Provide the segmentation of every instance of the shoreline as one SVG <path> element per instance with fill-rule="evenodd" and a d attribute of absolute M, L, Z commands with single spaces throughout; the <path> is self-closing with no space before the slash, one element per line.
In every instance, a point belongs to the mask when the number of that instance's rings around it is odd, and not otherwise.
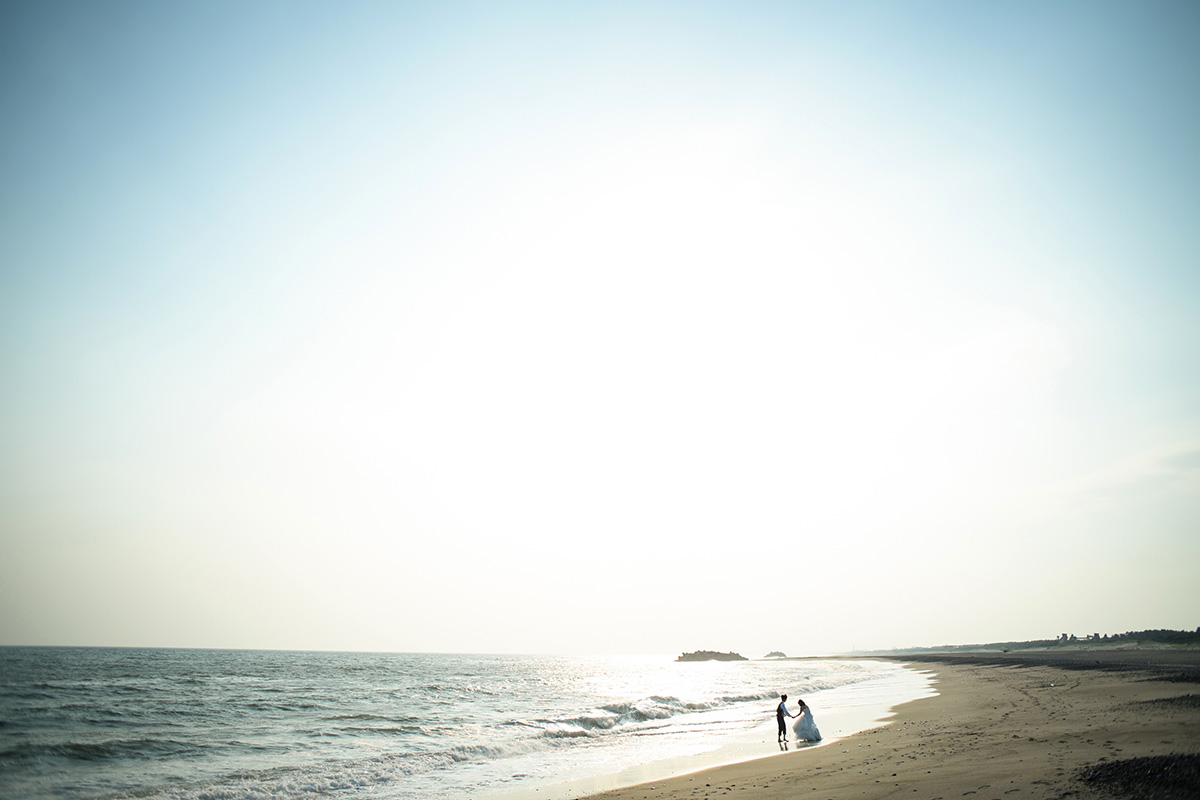
<path fill-rule="evenodd" d="M 540 783 L 528 787 L 471 795 L 476 800 L 584 800 L 601 794 L 705 771 L 830 747 L 859 733 L 890 723 L 896 706 L 936 694 L 931 670 L 925 667 L 910 667 L 892 660 L 870 656 L 851 660 L 896 664 L 900 675 L 882 675 L 865 682 L 819 690 L 807 695 L 818 710 L 818 725 L 825 738 L 816 742 L 790 741 L 786 749 L 779 747 L 774 714 L 768 708 L 760 725 L 724 739 L 719 745 L 701 752 L 646 762 L 595 775 Z M 813 657 L 812 661 L 846 661 L 845 657 Z M 865 688 L 868 696 L 861 695 Z"/>
<path fill-rule="evenodd" d="M 1119 649 L 1058 652 L 921 654 L 860 657 L 893 661 L 935 674 L 936 695 L 895 706 L 887 723 L 817 747 L 812 747 L 589 794 L 585 800 L 697 800 L 720 797 L 771 800 L 809 796 L 823 800 L 873 800 L 891 797 L 996 799 L 1141 797 L 1171 800 L 1200 795 L 1200 650 Z"/>

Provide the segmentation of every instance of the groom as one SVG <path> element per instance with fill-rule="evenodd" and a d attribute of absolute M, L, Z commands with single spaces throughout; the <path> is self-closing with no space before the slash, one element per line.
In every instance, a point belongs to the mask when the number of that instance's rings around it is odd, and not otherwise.
<path fill-rule="evenodd" d="M 782 693 L 780 703 L 777 708 L 778 736 L 778 742 L 787 742 L 785 717 L 794 717 L 786 707 L 787 695 Z"/>

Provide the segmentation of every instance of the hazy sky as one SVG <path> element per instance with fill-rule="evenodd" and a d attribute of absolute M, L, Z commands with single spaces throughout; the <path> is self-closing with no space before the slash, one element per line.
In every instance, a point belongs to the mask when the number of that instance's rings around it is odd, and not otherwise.
<path fill-rule="evenodd" d="M 1033 638 L 1200 625 L 1200 5 L 1190 2 L 555 2 L 413 3 L 37 2 L 0 5 L 0 643 L 496 652 L 655 652 L 729 648 L 753 655 Z"/>

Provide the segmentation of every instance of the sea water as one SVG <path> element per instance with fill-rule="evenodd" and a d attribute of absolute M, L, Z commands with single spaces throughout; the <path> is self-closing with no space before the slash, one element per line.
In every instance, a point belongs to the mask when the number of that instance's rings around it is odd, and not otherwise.
<path fill-rule="evenodd" d="M 774 710 L 781 692 L 807 700 L 826 739 L 872 726 L 894 704 L 932 694 L 929 676 L 893 663 L 858 660 L 779 660 L 679 663 L 670 656 L 609 657 L 395 654 L 157 649 L 0 647 L 0 797 L 15 800 L 54 798 L 135 798 L 193 800 L 324 797 L 352 800 L 457 800 L 536 791 L 539 798 L 554 798 L 776 752 Z"/>

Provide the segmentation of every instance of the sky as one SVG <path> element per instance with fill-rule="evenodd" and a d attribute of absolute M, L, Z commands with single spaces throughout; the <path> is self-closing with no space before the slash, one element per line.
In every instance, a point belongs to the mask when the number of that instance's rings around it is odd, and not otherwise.
<path fill-rule="evenodd" d="M 705 649 L 800 655 L 1200 626 L 1200 49 L 1200 6 L 1189 2 L 204 2 L 17 2 L 0 9 L 0 644 L 517 653 L 668 653 Z"/>

